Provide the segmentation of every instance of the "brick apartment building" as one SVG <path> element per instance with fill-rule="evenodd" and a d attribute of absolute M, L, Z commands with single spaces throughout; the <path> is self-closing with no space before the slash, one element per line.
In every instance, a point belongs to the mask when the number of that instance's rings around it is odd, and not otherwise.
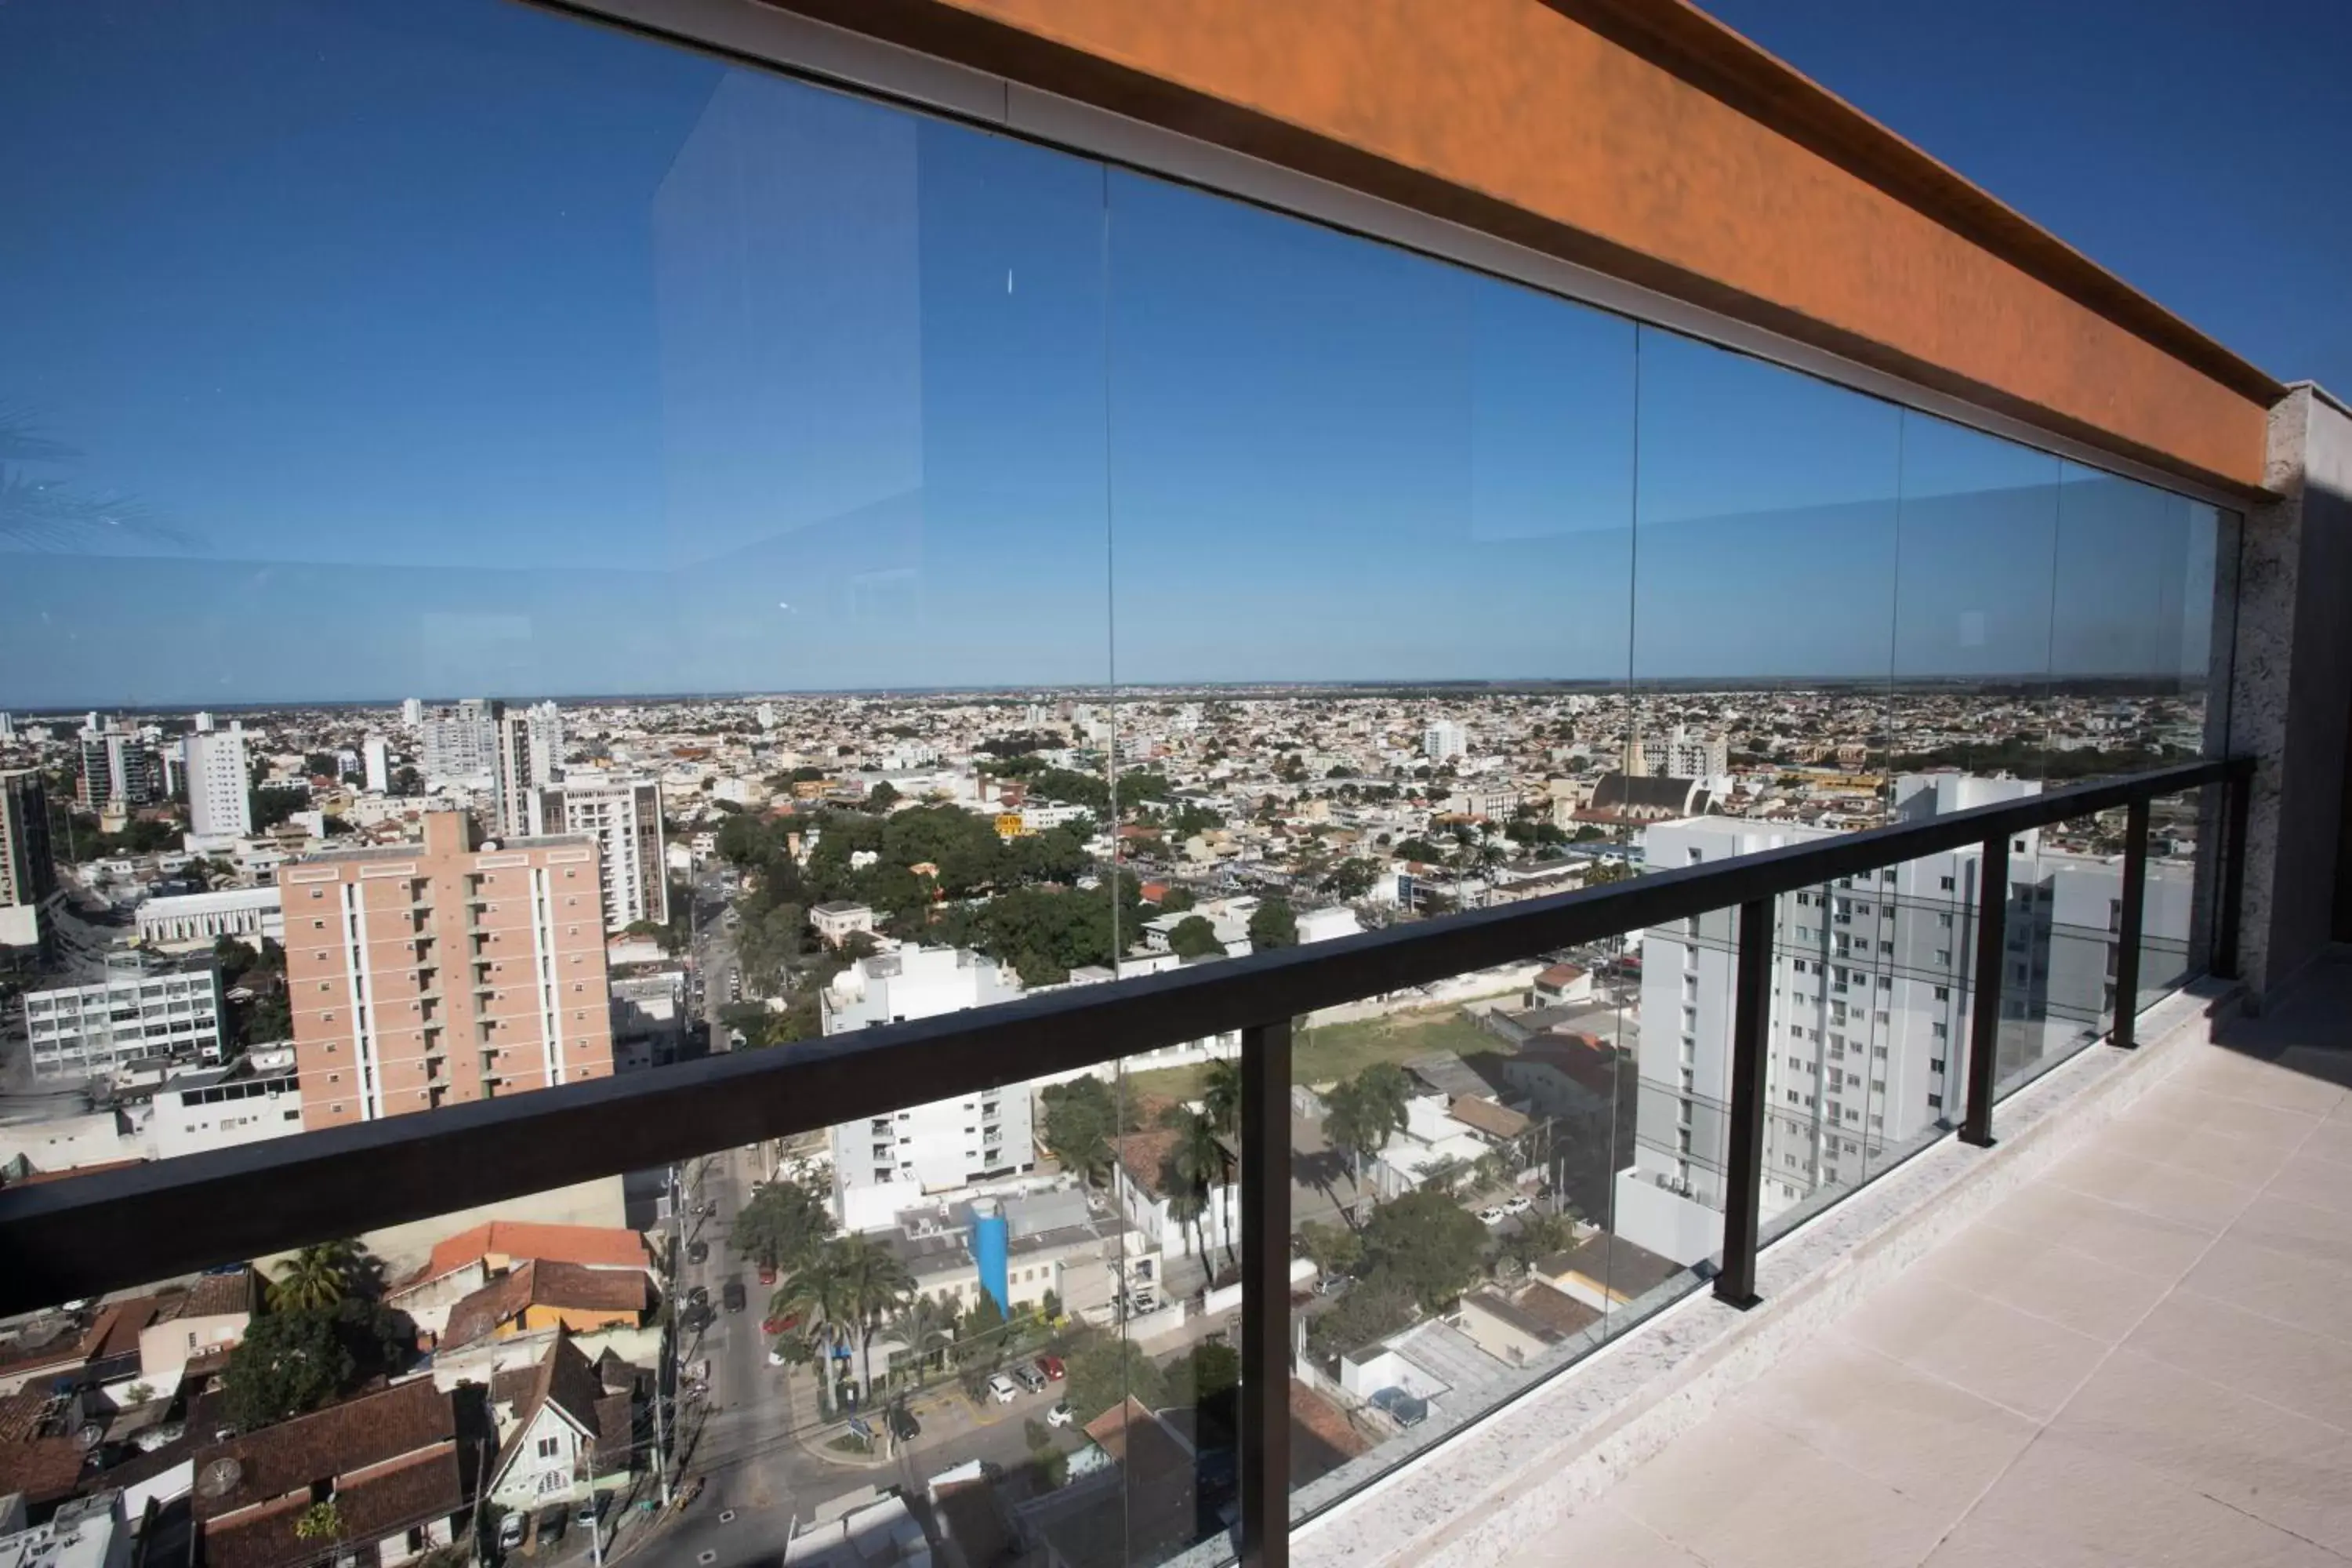
<path fill-rule="evenodd" d="M 427 814 L 423 845 L 327 852 L 281 868 L 287 970 L 307 1131 L 609 1075 L 613 1069 L 598 847 L 590 837 L 546 837 L 479 843 L 472 819 L 461 811 Z"/>

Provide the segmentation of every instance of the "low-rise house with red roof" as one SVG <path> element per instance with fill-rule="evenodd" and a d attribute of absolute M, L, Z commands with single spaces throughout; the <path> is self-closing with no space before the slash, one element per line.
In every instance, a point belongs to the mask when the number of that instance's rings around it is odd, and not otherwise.
<path fill-rule="evenodd" d="M 500 1440 L 487 1494 L 501 1509 L 512 1511 L 583 1499 L 594 1489 L 610 1489 L 626 1483 L 633 1465 L 638 1369 L 612 1358 L 593 1363 L 567 1332 L 559 1331 L 537 1367 L 502 1373 L 492 1387 L 491 1405 Z"/>
<path fill-rule="evenodd" d="M 611 1227 L 495 1220 L 463 1231 L 436 1244 L 424 1266 L 386 1293 L 386 1305 L 407 1314 L 422 1333 L 441 1337 L 457 1305 L 528 1262 L 548 1262 L 648 1279 L 654 1265 L 651 1253 L 640 1232 Z"/>
<path fill-rule="evenodd" d="M 310 1568 L 320 1563 L 351 1561 L 391 1568 L 466 1538 L 478 1461 L 488 1437 L 464 1416 L 464 1401 L 419 1378 L 200 1448 L 194 1458 L 193 1509 L 198 1535 L 198 1560 L 210 1568 Z M 331 1509 L 331 1538 L 298 1533 L 301 1521 L 321 1504 Z"/>

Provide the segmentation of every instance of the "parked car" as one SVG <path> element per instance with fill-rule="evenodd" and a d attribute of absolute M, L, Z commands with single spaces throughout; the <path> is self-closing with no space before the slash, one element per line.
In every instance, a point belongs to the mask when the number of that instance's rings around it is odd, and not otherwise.
<path fill-rule="evenodd" d="M 1490 1226 L 1499 1225 L 1506 1216 L 1504 1209 L 1498 1206 L 1490 1206 L 1478 1211 L 1477 1217 L 1484 1225 Z"/>
<path fill-rule="evenodd" d="M 888 1413 L 888 1425 L 893 1437 L 903 1444 L 919 1436 L 921 1429 L 919 1420 L 904 1402 L 900 1401 L 892 1405 Z"/>
<path fill-rule="evenodd" d="M 600 1521 L 609 1503 L 609 1493 L 593 1493 L 579 1504 L 574 1515 L 574 1522 L 583 1527 L 593 1526 Z"/>
<path fill-rule="evenodd" d="M 1048 1352 L 1036 1358 L 1035 1366 L 1049 1381 L 1062 1381 L 1066 1376 L 1066 1366 L 1062 1359 Z"/>
<path fill-rule="evenodd" d="M 987 1384 L 987 1392 L 995 1403 L 1011 1404 L 1017 1396 L 1019 1391 L 1014 1384 L 1003 1373 L 992 1375 Z"/>
<path fill-rule="evenodd" d="M 1012 1377 L 1024 1389 L 1033 1394 L 1041 1392 L 1047 1386 L 1047 1379 L 1034 1366 L 1024 1363 L 1014 1366 L 1011 1371 Z"/>
<path fill-rule="evenodd" d="M 1368 1402 L 1388 1414 L 1402 1426 L 1410 1427 L 1417 1425 L 1426 1418 L 1428 1412 L 1427 1402 L 1401 1387 L 1391 1386 L 1376 1391 Z"/>
<path fill-rule="evenodd" d="M 1513 1215 L 1522 1215 L 1529 1211 L 1533 1205 L 1533 1199 L 1522 1194 L 1508 1198 L 1501 1206 L 1507 1214 Z"/>
<path fill-rule="evenodd" d="M 1069 1403 L 1066 1400 L 1056 1403 L 1048 1413 L 1046 1418 L 1047 1425 L 1052 1427 L 1066 1426 L 1074 1424 L 1075 1417 Z"/>
<path fill-rule="evenodd" d="M 695 1305 L 707 1305 L 709 1299 L 709 1288 L 705 1285 L 698 1284 L 692 1287 L 688 1293 L 689 1302 Z"/>
<path fill-rule="evenodd" d="M 762 1286 L 774 1286 L 777 1277 L 777 1271 L 773 1267 L 762 1264 L 757 1270 L 759 1280 Z"/>
<path fill-rule="evenodd" d="M 560 1503 L 551 1505 L 541 1510 L 538 1517 L 536 1541 L 541 1548 L 551 1546 L 562 1540 L 568 1523 L 564 1508 Z"/>
<path fill-rule="evenodd" d="M 707 1240 L 698 1239 L 689 1244 L 687 1249 L 687 1258 L 690 1264 L 699 1265 L 707 1261 L 709 1249 Z"/>
<path fill-rule="evenodd" d="M 722 1287 L 722 1303 L 726 1310 L 731 1313 L 742 1311 L 747 1302 L 747 1294 L 745 1287 L 740 1279 L 729 1279 Z"/>
<path fill-rule="evenodd" d="M 514 1552 L 522 1545 L 529 1521 L 528 1514 L 518 1511 L 509 1511 L 499 1521 L 497 1538 L 498 1548 L 502 1553 Z"/>

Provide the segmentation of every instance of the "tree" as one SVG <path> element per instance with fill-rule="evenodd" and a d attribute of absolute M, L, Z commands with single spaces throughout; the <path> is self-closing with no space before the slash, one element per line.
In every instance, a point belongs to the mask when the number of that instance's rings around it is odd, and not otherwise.
<path fill-rule="evenodd" d="M 1103 1081 L 1089 1075 L 1045 1088 L 1038 1096 L 1044 1110 L 1043 1141 L 1065 1170 L 1078 1174 L 1091 1184 L 1099 1185 L 1108 1179 L 1113 1155 L 1110 1140 L 1133 1128 L 1127 1122 L 1124 1104 Z"/>
<path fill-rule="evenodd" d="M 1202 1093 L 1202 1118 L 1216 1139 L 1220 1161 L 1220 1196 L 1229 1263 L 1233 1261 L 1232 1192 L 1234 1182 L 1234 1163 L 1229 1152 L 1240 1136 L 1244 1089 L 1238 1063 L 1229 1058 L 1213 1058 L 1207 1066 Z"/>
<path fill-rule="evenodd" d="M 416 768 L 404 764 L 394 771 L 389 782 L 392 795 L 405 797 L 423 795 L 423 779 Z"/>
<path fill-rule="evenodd" d="M 866 803 L 866 809 L 878 814 L 888 812 L 901 797 L 900 792 L 887 780 L 877 783 L 868 793 Z"/>
<path fill-rule="evenodd" d="M 851 1281 L 830 1267 L 827 1247 L 790 1277 L 772 1296 L 768 1311 L 772 1318 L 798 1318 L 801 1331 L 814 1349 L 823 1353 L 826 1374 L 819 1380 L 828 1394 L 828 1403 L 837 1406 L 837 1371 L 841 1358 L 827 1352 L 835 1348 L 845 1350 L 857 1334 L 857 1307 Z"/>
<path fill-rule="evenodd" d="M 272 1311 L 255 1319 L 247 1327 L 243 1340 L 231 1351 L 225 1368 L 226 1406 L 230 1421 L 242 1431 L 251 1431 L 328 1405 L 348 1384 L 357 1364 L 340 1339 L 330 1311 L 312 1309 Z"/>
<path fill-rule="evenodd" d="M 1596 860 L 1589 865 L 1584 877 L 1584 887 L 1595 887 L 1615 883 L 1631 879 L 1635 873 L 1622 861 L 1603 861 Z"/>
<path fill-rule="evenodd" d="M 915 1295 L 913 1278 L 904 1263 L 886 1247 L 858 1235 L 835 1240 L 827 1245 L 823 1266 L 837 1275 L 843 1282 L 844 1302 L 848 1308 L 859 1341 L 861 1381 L 871 1387 L 870 1344 L 877 1328 Z"/>
<path fill-rule="evenodd" d="M 1195 895 L 1188 889 L 1171 886 L 1165 890 L 1159 901 L 1158 908 L 1161 914 L 1181 913 L 1193 910 L 1196 905 Z"/>
<path fill-rule="evenodd" d="M 909 1347 L 918 1367 L 935 1358 L 943 1358 L 953 1339 L 958 1317 L 951 1306 L 927 1293 L 917 1295 L 902 1306 L 893 1320 L 893 1332 Z"/>
<path fill-rule="evenodd" d="M 1209 1209 L 1210 1187 L 1219 1181 L 1225 1158 L 1214 1128 L 1206 1116 L 1179 1108 L 1167 1122 L 1178 1134 L 1164 1160 L 1160 1177 L 1168 1196 L 1171 1216 L 1181 1226 L 1189 1225 L 1193 1233 L 1196 1252 L 1208 1263 L 1208 1251 L 1201 1222 Z M 1227 1249 L 1229 1265 L 1234 1258 L 1228 1231 Z"/>
<path fill-rule="evenodd" d="M 1412 1321 L 1415 1302 L 1410 1290 L 1387 1278 L 1368 1278 L 1348 1291 L 1328 1310 L 1309 1320 L 1308 1340 L 1326 1355 L 1340 1355 L 1380 1339 Z"/>
<path fill-rule="evenodd" d="M 1411 1085 L 1401 1068 L 1391 1063 L 1376 1063 L 1351 1079 L 1339 1083 L 1326 1096 L 1327 1110 L 1325 1135 L 1331 1146 L 1348 1154 L 1357 1178 L 1360 1183 L 1363 1162 L 1385 1146 L 1391 1135 L 1407 1128 Z"/>
<path fill-rule="evenodd" d="M 1444 1194 L 1423 1189 L 1379 1205 L 1362 1230 L 1363 1273 L 1366 1279 L 1385 1279 L 1409 1292 L 1423 1310 L 1434 1312 L 1447 1307 L 1480 1275 L 1486 1227 Z"/>
<path fill-rule="evenodd" d="M 1326 1279 L 1351 1275 L 1363 1257 L 1360 1239 L 1356 1233 L 1343 1226 L 1326 1225 L 1309 1221 L 1297 1226 L 1297 1237 L 1301 1249 Z"/>
<path fill-rule="evenodd" d="M 1171 1405 L 1197 1407 L 1229 1394 L 1241 1384 L 1240 1353 L 1228 1344 L 1204 1341 L 1166 1369 L 1166 1396 Z"/>
<path fill-rule="evenodd" d="M 1297 945 L 1298 939 L 1297 920 L 1291 906 L 1286 900 L 1277 896 L 1268 896 L 1251 915 L 1248 924 L 1249 938 L 1255 951 L 1266 951 Z"/>
<path fill-rule="evenodd" d="M 1167 1403 L 1165 1380 L 1159 1367 L 1138 1343 L 1124 1338 L 1097 1332 L 1090 1334 L 1066 1357 L 1067 1399 L 1076 1424 L 1082 1426 L 1131 1395 L 1150 1410 L 1163 1407 Z"/>
<path fill-rule="evenodd" d="M 737 1252 L 756 1261 L 761 1267 L 788 1273 L 803 1268 L 834 1234 L 835 1223 L 828 1200 L 808 1186 L 790 1178 L 782 1177 L 760 1184 L 736 1215 L 728 1240 Z"/>
<path fill-rule="evenodd" d="M 1321 891 L 1345 901 L 1359 900 L 1368 896 L 1379 877 L 1379 870 L 1370 859 L 1351 858 L 1339 862 L 1321 882 Z"/>
<path fill-rule="evenodd" d="M 1216 935 L 1214 928 L 1205 917 L 1195 914 L 1187 916 L 1171 929 L 1169 939 L 1171 951 L 1181 959 L 1189 960 L 1204 957 L 1224 955 L 1226 950 Z"/>
<path fill-rule="evenodd" d="M 355 1241 L 337 1240 L 304 1247 L 277 1265 L 277 1278 L 268 1287 L 268 1304 L 273 1311 L 333 1308 L 352 1291 L 359 1263 L 360 1250 Z"/>
<path fill-rule="evenodd" d="M 336 1542 L 341 1539 L 343 1528 L 337 1504 L 331 1500 L 311 1503 L 296 1520 L 293 1530 L 298 1539 L 308 1541 Z"/>

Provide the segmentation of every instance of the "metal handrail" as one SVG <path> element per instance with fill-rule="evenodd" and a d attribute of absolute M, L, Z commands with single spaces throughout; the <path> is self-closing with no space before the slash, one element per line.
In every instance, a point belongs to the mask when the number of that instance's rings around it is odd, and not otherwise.
<path fill-rule="evenodd" d="M 2251 759 L 2205 760 L 1496 908 L 766 1050 L 743 1052 L 0 1192 L 0 1313 L 11 1313 L 270 1252 L 837 1124 L 1238 1030 L 1244 1083 L 1262 1112 L 1245 1117 L 1243 1205 L 1251 1235 L 1244 1265 L 1244 1383 L 1266 1400 L 1286 1384 L 1288 1181 L 1254 1175 L 1287 1169 L 1290 1019 L 1318 1010 L 1729 907 L 1740 909 L 1724 1255 L 1716 1292 L 1739 1306 L 1753 1303 L 1774 898 L 1944 851 L 1979 847 L 1979 953 L 1964 1139 L 1989 1144 L 2009 841 L 2019 833 L 2119 807 L 2127 810 L 2126 889 L 2144 888 L 2149 800 L 2210 784 L 2227 784 L 2213 972 L 2233 974 Z M 1260 1453 L 1244 1465 L 1244 1535 L 1247 1562 L 1279 1563 L 1283 1468 Z M 2128 1046 L 2140 911 L 2126 899 L 2115 1041 Z M 1270 1405 L 1248 1426 L 1278 1451 L 1286 1424 Z"/>

